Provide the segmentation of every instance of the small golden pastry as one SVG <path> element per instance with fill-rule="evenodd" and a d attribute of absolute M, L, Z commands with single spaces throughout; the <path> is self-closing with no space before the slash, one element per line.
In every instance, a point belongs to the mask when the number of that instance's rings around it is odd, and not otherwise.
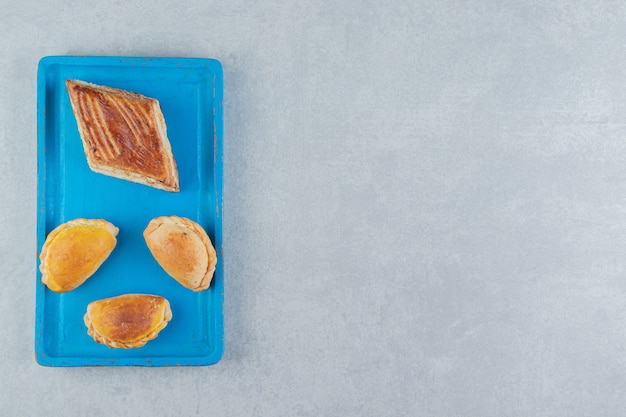
<path fill-rule="evenodd" d="M 109 222 L 101 219 L 86 219 L 80 218 L 72 220 L 60 225 L 48 234 L 40 254 L 40 269 L 42 276 L 42 282 L 51 290 L 57 292 L 65 292 L 73 290 L 82 284 L 97 271 L 116 246 L 116 239 L 119 229 Z"/>
<path fill-rule="evenodd" d="M 118 296 L 94 301 L 88 304 L 86 313 L 84 317 L 84 322 L 88 329 L 88 333 L 96 342 L 112 348 L 138 348 L 144 346 L 147 342 L 156 338 L 161 330 L 165 328 L 172 318 L 172 314 L 168 300 L 160 296 L 144 294 L 126 294 Z"/>
<path fill-rule="evenodd" d="M 95 172 L 173 192 L 178 192 L 180 188 L 177 167 L 167 135 L 165 121 L 158 100 L 138 94 L 119 89 L 97 85 L 77 80 L 66 80 L 66 85 L 89 167 Z"/>
<path fill-rule="evenodd" d="M 217 261 L 217 255 L 209 237 L 203 228 L 198 224 L 190 219 L 174 216 L 164 216 L 152 219 L 143 233 L 146 243 L 152 254 L 161 267 L 172 277 L 185 287 L 197 292 L 207 289 L 211 282 Z"/>

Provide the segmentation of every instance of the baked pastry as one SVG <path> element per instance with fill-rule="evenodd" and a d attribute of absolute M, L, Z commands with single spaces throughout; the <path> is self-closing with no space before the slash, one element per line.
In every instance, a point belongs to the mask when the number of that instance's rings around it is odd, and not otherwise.
<path fill-rule="evenodd" d="M 152 219 L 143 233 L 146 243 L 152 254 L 161 267 L 172 277 L 185 287 L 197 292 L 207 289 L 211 282 L 217 261 L 217 255 L 209 237 L 203 228 L 195 222 L 186 218 L 174 216 L 164 216 Z"/>
<path fill-rule="evenodd" d="M 66 85 L 89 167 L 95 172 L 169 191 L 178 192 L 180 188 L 177 167 L 166 132 L 166 124 L 158 100 L 123 90 L 89 83 L 77 80 L 66 80 Z"/>
<path fill-rule="evenodd" d="M 116 238 L 119 229 L 109 222 L 101 219 L 86 219 L 80 218 L 72 220 L 60 225 L 49 233 L 43 245 L 40 255 L 40 269 L 42 276 L 42 282 L 51 290 L 57 292 L 65 292 L 73 290 L 85 282 L 89 277 L 93 275 L 108 257 L 115 247 L 117 242 Z"/>
<path fill-rule="evenodd" d="M 147 342 L 156 338 L 161 330 L 166 327 L 168 323 L 172 318 L 172 314 L 168 300 L 160 296 L 144 294 L 127 294 L 94 301 L 88 304 L 86 313 L 84 317 L 84 322 L 88 329 L 88 333 L 96 342 L 112 348 L 138 348 L 144 346 Z"/>

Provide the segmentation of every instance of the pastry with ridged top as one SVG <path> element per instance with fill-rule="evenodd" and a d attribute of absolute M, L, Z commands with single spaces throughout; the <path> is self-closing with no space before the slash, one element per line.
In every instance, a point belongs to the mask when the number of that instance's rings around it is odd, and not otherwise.
<path fill-rule="evenodd" d="M 178 172 L 167 134 L 166 125 L 158 100 L 135 93 L 115 88 L 97 85 L 79 80 L 66 80 L 66 85 L 89 167 L 95 172 L 173 192 L 180 191 Z"/>

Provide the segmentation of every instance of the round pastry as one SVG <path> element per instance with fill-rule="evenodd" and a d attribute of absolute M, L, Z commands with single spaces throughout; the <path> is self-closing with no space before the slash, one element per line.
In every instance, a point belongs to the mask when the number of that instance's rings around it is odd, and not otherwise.
<path fill-rule="evenodd" d="M 42 282 L 51 290 L 57 292 L 65 292 L 73 290 L 82 284 L 97 271 L 116 246 L 116 239 L 119 229 L 107 221 L 99 219 L 85 219 L 79 218 L 60 225 L 48 234 L 41 251 L 40 258 L 40 269 L 42 276 Z"/>
<path fill-rule="evenodd" d="M 163 297 L 145 294 L 127 294 L 94 301 L 88 304 L 86 313 L 84 317 L 84 322 L 88 329 L 88 333 L 96 342 L 112 348 L 138 348 L 144 346 L 147 342 L 156 338 L 161 330 L 166 327 L 172 316 L 169 301 Z"/>
<path fill-rule="evenodd" d="M 195 222 L 186 218 L 174 216 L 164 216 L 152 219 L 143 233 L 146 243 L 152 254 L 161 267 L 172 277 L 185 287 L 197 292 L 207 289 L 211 282 L 217 262 L 217 255 L 209 237 L 203 228 Z"/>

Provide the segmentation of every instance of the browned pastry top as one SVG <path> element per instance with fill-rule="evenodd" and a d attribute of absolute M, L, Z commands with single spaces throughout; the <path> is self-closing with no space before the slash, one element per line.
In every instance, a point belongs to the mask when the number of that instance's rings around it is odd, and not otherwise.
<path fill-rule="evenodd" d="M 120 296 L 94 301 L 88 305 L 85 322 L 88 328 L 88 333 L 99 343 L 112 347 L 130 348 L 143 346 L 147 341 L 154 339 L 173 317 L 167 299 L 159 296 L 143 294 L 126 294 Z"/>
<path fill-rule="evenodd" d="M 155 259 L 166 272 L 183 286 L 196 292 L 206 290 L 210 285 L 217 264 L 217 254 L 207 233 L 199 224 L 187 218 L 175 216 L 163 216 L 152 219 L 144 231 L 144 237 L 147 245 Z"/>
<path fill-rule="evenodd" d="M 167 187 L 178 190 L 178 175 L 173 175 L 167 155 L 171 150 L 165 149 L 162 137 L 166 133 L 159 130 L 159 124 L 165 125 L 161 112 L 155 112 L 159 105 L 157 100 L 127 91 L 68 80 L 66 84 L 72 103 L 90 165 L 104 165 L 110 168 L 128 171 L 153 178 Z"/>

